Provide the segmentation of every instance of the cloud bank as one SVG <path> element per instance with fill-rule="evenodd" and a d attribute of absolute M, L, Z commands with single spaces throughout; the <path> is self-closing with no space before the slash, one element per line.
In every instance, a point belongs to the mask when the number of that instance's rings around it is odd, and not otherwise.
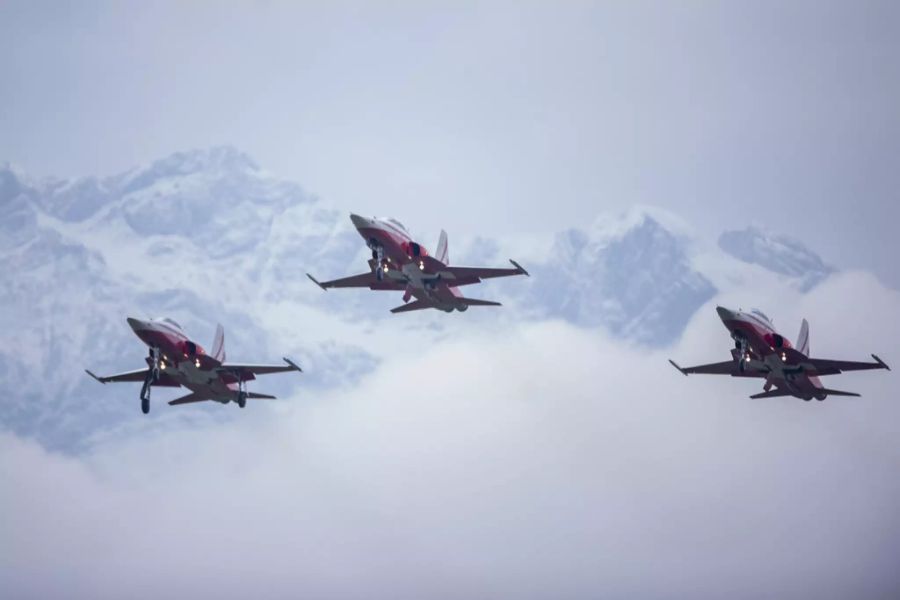
<path fill-rule="evenodd" d="M 735 597 L 896 597 L 900 590 L 895 561 L 900 545 L 900 499 L 897 382 L 884 372 L 839 377 L 835 387 L 863 392 L 864 398 L 807 403 L 790 399 L 750 402 L 756 384 L 724 378 L 684 378 L 667 365 L 664 357 L 557 321 L 512 326 L 500 336 L 477 332 L 388 358 L 358 385 L 312 398 L 302 392 L 289 401 L 249 406 L 242 420 L 111 438 L 81 457 L 59 455 L 11 434 L 0 435 L 0 586 L 13 597 L 138 597 L 170 596 L 364 598 Z M 783 297 L 775 321 L 810 318 L 814 354 L 856 359 L 871 349 L 897 359 L 900 300 L 867 275 L 850 273 L 832 277 L 814 294 Z M 727 351 L 727 338 L 710 305 L 699 312 L 673 354 L 683 360 L 716 360 Z M 869 310 L 858 311 L 861 293 Z"/>

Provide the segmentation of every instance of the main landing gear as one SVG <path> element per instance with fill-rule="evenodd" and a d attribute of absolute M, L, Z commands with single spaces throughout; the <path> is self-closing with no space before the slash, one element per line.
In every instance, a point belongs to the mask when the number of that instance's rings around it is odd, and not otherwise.
<path fill-rule="evenodd" d="M 240 378 L 239 377 L 238 384 L 238 390 L 236 402 L 241 409 L 245 408 L 248 395 L 246 388 L 246 381 Z"/>
<path fill-rule="evenodd" d="M 748 355 L 748 345 L 746 340 L 742 337 L 737 337 L 735 340 L 735 347 L 738 351 L 738 365 L 740 373 L 744 373 L 746 366 Z"/>
<path fill-rule="evenodd" d="M 376 277 L 379 282 L 383 280 L 384 276 L 384 248 L 373 239 L 370 239 L 367 244 L 372 251 L 372 258 L 376 263 L 376 270 L 375 268 Z"/>
<path fill-rule="evenodd" d="M 141 408 L 143 414 L 148 414 L 150 410 L 150 401 L 152 385 L 159 380 L 160 366 L 160 362 L 159 357 L 160 353 L 157 348 L 150 348 L 147 361 L 149 368 L 140 392 Z"/>

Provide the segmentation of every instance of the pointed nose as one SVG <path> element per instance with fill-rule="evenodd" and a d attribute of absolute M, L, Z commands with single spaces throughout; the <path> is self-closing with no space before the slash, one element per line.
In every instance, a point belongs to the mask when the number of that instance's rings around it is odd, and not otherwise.
<path fill-rule="evenodd" d="M 719 316 L 721 320 L 725 321 L 734 320 L 736 313 L 729 309 L 725 308 L 721 306 L 717 306 L 716 309 Z"/>
<path fill-rule="evenodd" d="M 350 218 L 356 228 L 358 229 L 367 227 L 369 223 L 369 219 L 363 217 L 359 215 L 351 213 Z"/>
<path fill-rule="evenodd" d="M 143 321 L 139 319 L 129 317 L 126 320 L 130 327 L 135 331 L 141 330 L 146 328 Z"/>

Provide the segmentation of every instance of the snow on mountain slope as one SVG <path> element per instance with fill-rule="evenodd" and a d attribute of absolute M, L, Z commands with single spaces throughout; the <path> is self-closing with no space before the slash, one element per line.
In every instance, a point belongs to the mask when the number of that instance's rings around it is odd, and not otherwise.
<path fill-rule="evenodd" d="M 544 309 L 545 314 L 587 326 L 603 326 L 617 336 L 650 345 L 666 345 L 677 339 L 691 315 L 714 295 L 716 290 L 706 278 L 692 268 L 688 254 L 689 240 L 661 223 L 671 220 L 658 210 L 636 209 L 619 217 L 600 217 L 589 230 L 573 229 L 557 234 L 551 253 L 553 260 L 535 270 L 536 282 L 533 288 L 536 304 Z"/>
<path fill-rule="evenodd" d="M 0 424 L 52 447 L 76 450 L 100 436 L 137 427 L 163 427 L 173 420 L 231 419 L 240 413 L 214 404 L 167 410 L 161 403 L 178 395 L 178 391 L 157 390 L 149 421 L 138 412 L 138 385 L 99 385 L 82 373 L 85 367 L 104 373 L 139 368 L 146 351 L 123 322 L 127 315 L 173 316 L 201 343 L 210 341 L 216 322 L 224 323 L 230 359 L 274 362 L 288 354 L 303 364 L 304 375 L 265 377 L 252 384 L 254 390 L 285 395 L 350 384 L 375 368 L 383 355 L 401 355 L 475 329 L 502 332 L 525 318 L 560 318 L 582 326 L 602 328 L 631 343 L 662 347 L 678 339 L 691 316 L 720 290 L 780 284 L 780 278 L 803 279 L 803 264 L 820 273 L 814 254 L 792 262 L 798 247 L 783 243 L 769 244 L 764 265 L 749 265 L 716 248 L 703 248 L 687 226 L 661 210 L 640 208 L 618 216 L 600 216 L 592 226 L 549 235 L 532 233 L 498 240 L 485 231 L 450 232 L 450 264 L 505 265 L 510 257 L 520 259 L 533 276 L 494 280 L 464 288 L 465 295 L 502 301 L 505 307 L 448 314 L 431 311 L 392 316 L 387 309 L 401 304 L 400 294 L 362 290 L 322 291 L 305 278 L 306 271 L 330 279 L 365 271 L 368 253 L 347 217 L 350 209 L 335 210 L 292 183 L 272 177 L 241 152 L 225 147 L 179 153 L 116 176 L 67 180 L 31 178 L 6 165 L 0 167 L 0 327 L 0 377 L 11 392 L 0 408 Z M 438 232 L 420 238 L 431 248 Z"/>
<path fill-rule="evenodd" d="M 833 268 L 825 264 L 822 259 L 799 241 L 787 236 L 765 232 L 755 227 L 749 227 L 743 230 L 723 232 L 719 238 L 718 245 L 723 251 L 735 258 L 746 263 L 758 265 L 765 269 L 794 279 L 801 290 L 808 291 L 834 272 Z"/>

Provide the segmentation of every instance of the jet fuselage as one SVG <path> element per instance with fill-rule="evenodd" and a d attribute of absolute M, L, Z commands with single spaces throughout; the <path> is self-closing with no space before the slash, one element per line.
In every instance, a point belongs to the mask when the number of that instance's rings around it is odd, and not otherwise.
<path fill-rule="evenodd" d="M 200 345 L 193 341 L 170 319 L 146 320 L 128 318 L 127 322 L 137 336 L 150 348 L 158 351 L 160 373 L 195 393 L 225 403 L 237 399 L 238 387 L 236 381 L 227 381 L 234 378 L 215 370 L 221 365 L 220 361 L 208 356 Z"/>
<path fill-rule="evenodd" d="M 765 390 L 768 391 L 773 386 L 786 389 L 794 396 L 807 400 L 814 398 L 821 400 L 827 396 L 818 377 L 809 375 L 796 365 L 787 364 L 785 350 L 794 348 L 789 340 L 777 332 L 767 317 L 758 311 L 735 311 L 717 306 L 717 313 L 735 341 L 734 357 L 742 362 L 744 368 L 769 369 L 769 374 L 766 378 Z"/>
<path fill-rule="evenodd" d="M 410 235 L 401 224 L 391 219 L 368 218 L 351 213 L 351 219 L 356 229 L 372 251 L 373 268 L 381 261 L 386 276 L 392 279 L 398 278 L 397 272 L 406 280 L 407 288 L 405 300 L 412 296 L 420 300 L 428 300 L 440 310 L 450 312 L 454 310 L 465 311 L 469 306 L 460 300 L 463 294 L 455 287 L 451 287 L 425 271 L 423 257 L 428 256 L 428 252 L 424 246 L 414 241 Z"/>

